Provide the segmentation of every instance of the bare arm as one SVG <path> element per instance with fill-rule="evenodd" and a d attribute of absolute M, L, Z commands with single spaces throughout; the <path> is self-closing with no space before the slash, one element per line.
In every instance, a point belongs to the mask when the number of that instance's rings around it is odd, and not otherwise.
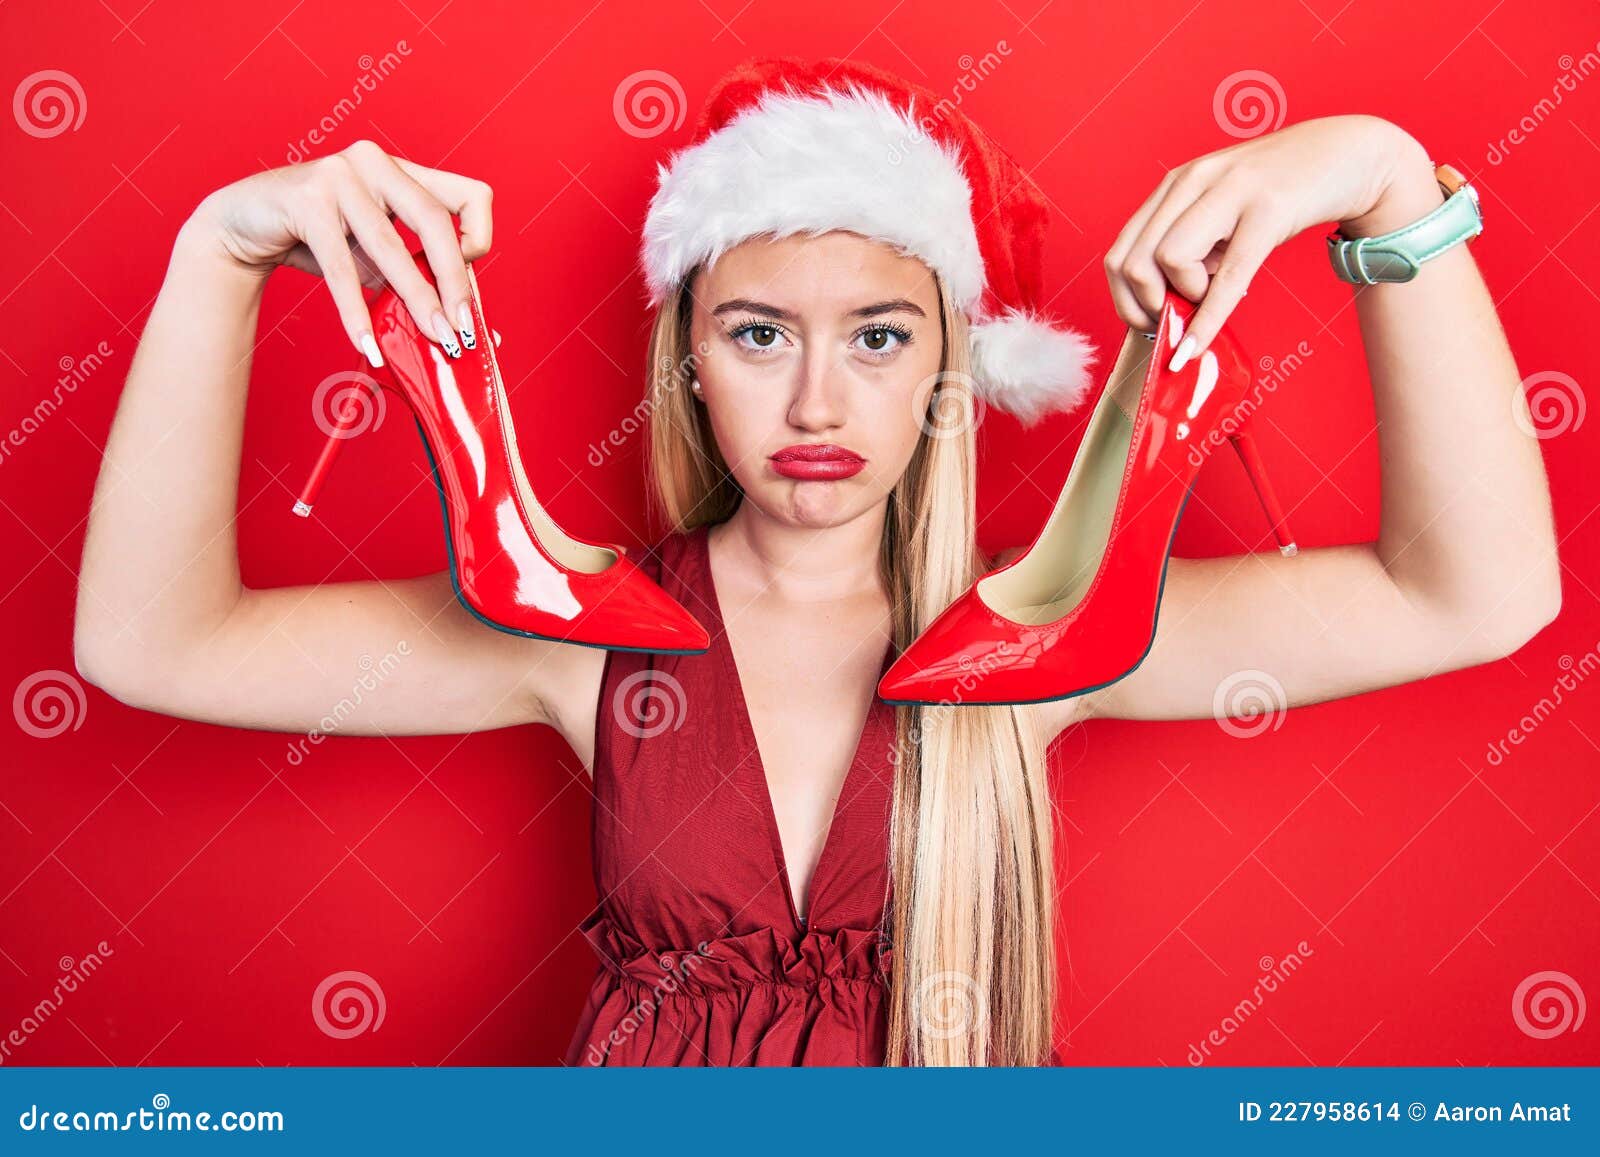
<path fill-rule="evenodd" d="M 79 673 L 126 703 L 169 714 L 252 728 L 310 731 L 335 718 L 342 734 L 448 733 L 559 718 L 558 689 L 595 664 L 586 649 L 526 639 L 485 628 L 456 602 L 447 573 L 394 582 L 368 581 L 256 590 L 240 583 L 235 524 L 244 406 L 263 285 L 279 262 L 325 274 L 354 346 L 371 329 L 360 285 L 393 273 L 412 311 L 426 318 L 465 299 L 465 260 L 488 247 L 488 189 L 455 175 L 405 169 L 368 147 L 358 164 L 332 158 L 259 175 L 211 195 L 180 230 L 163 285 L 140 341 L 113 421 L 93 502 L 81 569 L 74 642 Z M 373 188 L 426 238 L 445 302 L 419 276 L 392 224 L 369 190 Z M 345 222 L 364 212 L 388 231 L 348 241 Z M 395 178 L 417 171 L 446 197 L 430 197 L 420 181 L 402 188 Z M 451 212 L 461 213 L 463 234 L 458 243 Z"/>
<path fill-rule="evenodd" d="M 1425 264 L 1413 282 L 1357 288 L 1356 307 L 1374 391 L 1381 467 L 1381 528 L 1377 542 L 1305 550 L 1290 559 L 1274 554 L 1171 560 L 1154 648 L 1140 669 L 1107 689 L 1050 708 L 1051 733 L 1085 715 L 1160 719 L 1206 717 L 1225 707 L 1229 681 L 1253 680 L 1278 707 L 1316 702 L 1411 681 L 1508 656 L 1554 618 L 1560 606 L 1560 569 L 1548 487 L 1538 441 L 1520 429 L 1512 407 L 1527 415 L 1520 377 L 1487 288 L 1468 247 L 1461 244 Z M 1417 142 L 1390 125 L 1381 147 L 1390 151 L 1380 192 L 1367 211 L 1345 221 L 1347 235 L 1379 235 L 1436 208 L 1441 198 L 1427 154 Z M 1214 283 L 1233 304 L 1248 277 L 1223 269 Z M 1238 255 L 1247 275 L 1266 253 Z"/>

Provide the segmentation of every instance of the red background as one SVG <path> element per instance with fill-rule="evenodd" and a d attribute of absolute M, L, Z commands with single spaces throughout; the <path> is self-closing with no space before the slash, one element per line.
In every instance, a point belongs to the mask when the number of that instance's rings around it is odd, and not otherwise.
<path fill-rule="evenodd" d="M 81 127 L 43 139 L 0 117 L 0 426 L 14 432 L 62 373 L 105 342 L 113 352 L 0 464 L 0 607 L 6 630 L 0 685 L 6 696 L 37 671 L 70 671 L 74 580 L 90 495 L 116 398 L 180 223 L 205 192 L 285 157 L 377 57 L 406 41 L 411 53 L 329 136 L 327 150 L 369 135 L 397 154 L 488 179 L 496 189 L 497 244 L 482 270 L 533 483 L 559 520 L 585 536 L 647 542 L 638 437 L 599 469 L 584 458 L 640 398 L 648 319 L 633 262 L 657 163 L 687 138 L 706 89 L 729 64 L 758 52 L 857 56 L 951 92 L 975 56 L 1010 49 L 963 103 L 1033 174 L 1058 208 L 1046 261 L 1053 306 L 1113 353 L 1121 337 L 1099 261 L 1124 221 L 1169 167 L 1232 142 L 1212 108 L 1218 86 L 1243 69 L 1271 74 L 1288 120 L 1363 111 L 1393 119 L 1478 181 L 1488 226 L 1475 246 L 1523 373 L 1568 374 L 1572 404 L 1594 378 L 1595 268 L 1600 267 L 1600 80 L 1584 80 L 1543 114 L 1535 106 L 1600 38 L 1592 6 L 1564 0 L 1530 21 L 1512 5 L 1365 2 L 1076 4 L 644 3 L 529 4 L 385 0 L 318 6 L 12 0 L 0 12 L 3 93 L 43 68 L 70 72 L 85 92 Z M 1070 1064 L 1177 1064 L 1251 992 L 1261 966 L 1309 943 L 1304 967 L 1213 1053 L 1222 1064 L 1568 1064 L 1600 1062 L 1600 1024 L 1537 1040 L 1518 1028 L 1510 1006 L 1519 981 L 1551 969 L 1600 995 L 1600 686 L 1582 685 L 1497 766 L 1485 754 L 1599 639 L 1594 416 L 1544 441 L 1562 542 L 1565 606 L 1558 621 L 1508 661 L 1286 714 L 1277 730 L 1239 740 L 1213 722 L 1085 725 L 1056 747 L 1064 940 L 1060 1039 Z M 218 728 L 130 710 L 90 686 L 74 728 L 48 740 L 0 727 L 0 1037 L 52 990 L 59 963 L 108 942 L 114 955 L 6 1064 L 546 1064 L 564 1050 L 596 961 L 574 929 L 592 904 L 585 774 L 559 737 L 542 727 L 423 739 L 335 738 L 291 763 L 293 736 Z M 254 367 L 238 519 L 245 580 L 253 585 L 413 575 L 445 566 L 437 505 L 410 422 L 392 421 L 351 449 L 310 522 L 288 510 L 320 443 L 309 409 L 315 383 L 355 364 L 319 283 L 284 271 L 270 285 Z M 1251 351 L 1279 358 L 1306 340 L 1315 352 L 1265 410 L 1264 447 L 1306 545 L 1371 540 L 1377 529 L 1377 440 L 1351 290 L 1332 279 L 1315 229 L 1273 255 L 1234 322 Z M 1049 510 L 1081 430 L 1081 413 L 1027 431 L 993 411 L 982 428 L 981 537 L 991 547 L 1028 541 Z M 1178 554 L 1227 553 L 1263 544 L 1262 525 L 1236 463 L 1207 469 L 1179 534 Z M 310 1015 L 316 985 L 344 969 L 370 974 L 387 1001 L 380 1029 L 333 1040 Z M 612 111 L 616 88 L 640 70 L 664 70 L 682 84 L 684 122 L 652 137 L 626 134 Z M 1524 141 L 1491 160 L 1489 144 L 1532 115 Z"/>

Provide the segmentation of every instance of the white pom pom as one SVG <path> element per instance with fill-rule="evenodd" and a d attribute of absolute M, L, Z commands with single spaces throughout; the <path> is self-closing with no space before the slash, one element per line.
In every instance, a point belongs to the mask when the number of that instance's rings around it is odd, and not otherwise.
<path fill-rule="evenodd" d="M 1000 317 L 973 324 L 969 329 L 975 390 L 990 404 L 1014 414 L 1026 425 L 1032 425 L 1048 412 L 1074 409 L 1084 400 L 1090 389 L 1090 369 L 1097 357 L 1095 347 L 1081 331 L 1054 324 L 1041 315 L 1013 308 Z"/>

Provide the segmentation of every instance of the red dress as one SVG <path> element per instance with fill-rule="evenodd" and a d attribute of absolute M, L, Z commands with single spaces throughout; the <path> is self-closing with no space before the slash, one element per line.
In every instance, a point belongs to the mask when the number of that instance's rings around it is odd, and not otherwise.
<path fill-rule="evenodd" d="M 890 939 L 880 928 L 889 899 L 889 827 L 893 776 L 894 708 L 874 695 L 810 888 L 808 923 L 798 917 L 767 783 L 711 576 L 706 527 L 665 537 L 639 566 L 700 619 L 713 638 L 710 650 L 697 656 L 611 651 L 607 656 L 598 711 L 594 760 L 593 871 L 600 904 L 580 928 L 599 956 L 600 966 L 566 1057 L 568 1065 L 882 1065 L 885 1057 Z"/>

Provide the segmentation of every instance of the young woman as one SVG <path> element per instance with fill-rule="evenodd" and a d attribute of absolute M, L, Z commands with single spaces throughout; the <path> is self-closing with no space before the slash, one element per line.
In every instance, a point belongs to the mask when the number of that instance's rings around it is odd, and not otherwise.
<path fill-rule="evenodd" d="M 571 1064 L 1042 1063 L 1051 1060 L 1053 844 L 1044 751 L 1061 730 L 1086 718 L 1167 719 L 1209 717 L 1218 683 L 1246 667 L 1271 671 L 1290 705 L 1323 701 L 1496 659 L 1517 649 L 1557 613 L 1560 595 L 1550 505 L 1537 442 L 1518 431 L 1519 377 L 1482 279 L 1464 244 L 1433 255 L 1409 283 L 1375 286 L 1355 296 L 1381 431 L 1382 527 L 1378 541 L 1251 558 L 1171 559 L 1154 647 L 1133 674 L 1087 694 L 1026 706 L 891 707 L 873 693 L 889 661 L 993 563 L 975 550 L 973 423 L 942 424 L 940 408 L 979 395 L 1027 417 L 1080 398 L 1090 354 L 1077 335 L 1041 322 L 1036 264 L 1042 203 L 1030 182 L 957 111 L 886 73 L 836 61 L 745 66 L 714 92 L 696 143 L 666 170 L 646 230 L 646 269 L 658 305 L 651 351 L 651 487 L 671 529 L 638 562 L 711 632 L 709 653 L 665 655 L 564 645 L 489 630 L 453 599 L 450 576 L 266 590 L 240 585 L 233 521 L 245 393 L 263 283 L 282 264 L 323 276 L 354 348 L 375 352 L 363 286 L 386 281 L 451 358 L 472 321 L 466 265 L 491 246 L 490 189 L 480 181 L 390 157 L 370 142 L 218 189 L 186 221 L 129 375 L 105 454 L 83 560 L 75 646 L 83 675 L 130 705 L 237 726 L 295 731 L 313 727 L 356 658 L 408 639 L 412 654 L 342 726 L 346 734 L 441 734 L 540 721 L 559 730 L 593 774 L 598 908 L 583 928 L 602 960 L 567 1059 Z M 1391 122 L 1343 115 L 1292 125 L 1175 168 L 1135 212 L 1104 258 L 1115 310 L 1132 330 L 1153 331 L 1169 286 L 1197 305 L 1179 361 L 1202 356 L 1271 249 L 1308 227 L 1335 220 L 1348 238 L 1380 236 L 1436 210 L 1442 195 L 1424 146 Z M 758 109 L 758 96 L 829 78 L 856 87 Z M 390 218 L 420 235 L 432 281 L 414 265 Z"/>

